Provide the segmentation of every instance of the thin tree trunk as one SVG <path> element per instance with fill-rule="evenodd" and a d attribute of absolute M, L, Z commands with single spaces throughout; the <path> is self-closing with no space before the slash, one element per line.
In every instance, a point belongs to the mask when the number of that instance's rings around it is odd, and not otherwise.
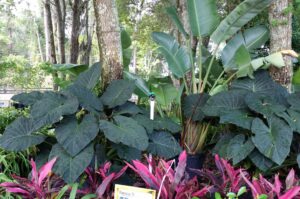
<path fill-rule="evenodd" d="M 122 57 L 121 42 L 120 29 L 118 19 L 118 15 L 115 0 L 93 0 L 96 22 L 96 34 L 97 32 L 100 59 L 103 63 L 102 70 L 102 87 L 106 87 L 111 81 L 117 79 L 121 79 L 123 70 L 122 63 Z"/>
<path fill-rule="evenodd" d="M 55 64 L 57 63 L 56 56 L 54 39 L 54 35 L 52 21 L 51 11 L 50 0 L 45 0 L 44 9 L 44 16 L 45 28 L 46 46 L 46 60 L 53 64 Z M 58 86 L 54 83 L 53 88 L 54 90 L 58 90 Z M 55 73 L 53 75 L 55 79 L 57 77 L 57 73 Z"/>
<path fill-rule="evenodd" d="M 60 63 L 62 64 L 66 62 L 65 51 L 65 14 L 62 13 L 65 12 L 64 7 L 62 10 L 61 6 L 62 7 L 60 3 L 61 0 L 54 0 L 55 8 L 57 16 L 57 25 L 58 31 L 57 29 L 58 37 L 58 49 L 60 56 Z M 62 0 L 63 2 L 63 4 L 65 4 L 64 1 L 66 0 Z"/>
<path fill-rule="evenodd" d="M 90 55 L 92 47 L 92 38 L 94 27 L 94 23 L 91 27 L 93 28 L 90 28 L 90 24 L 89 9 L 89 5 L 88 2 L 85 8 L 84 22 L 81 24 L 84 24 L 85 25 L 84 30 L 86 38 L 86 41 L 83 41 L 80 45 L 80 50 L 82 53 L 80 60 L 80 63 L 82 63 L 86 65 L 89 65 Z"/>
<path fill-rule="evenodd" d="M 288 50 L 292 48 L 292 13 L 287 10 L 288 6 L 292 4 L 290 0 L 279 0 L 274 2 L 270 7 L 269 12 L 270 34 L 270 47 L 271 53 L 277 52 L 283 50 Z M 291 91 L 291 81 L 293 72 L 292 65 L 292 61 L 290 56 L 284 56 L 286 66 L 280 69 L 273 67 L 270 68 L 270 73 L 273 79 L 277 82 L 286 87 Z"/>
<path fill-rule="evenodd" d="M 76 64 L 78 59 L 79 53 L 79 42 L 80 26 L 80 19 L 82 8 L 81 10 L 82 5 L 82 1 L 80 0 L 74 0 L 74 1 L 72 4 L 72 12 L 73 10 L 72 17 L 72 24 L 71 39 L 70 58 L 70 63 L 72 63 Z"/>
<path fill-rule="evenodd" d="M 34 18 L 34 22 L 36 26 L 36 32 L 38 47 L 41 59 L 42 62 L 46 61 L 45 60 L 43 51 L 41 42 L 39 28 L 38 24 L 37 24 L 35 19 Z"/>

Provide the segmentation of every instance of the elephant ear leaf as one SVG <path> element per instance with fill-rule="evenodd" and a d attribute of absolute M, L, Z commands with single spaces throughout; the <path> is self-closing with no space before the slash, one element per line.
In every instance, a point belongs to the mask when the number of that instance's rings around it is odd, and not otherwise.
<path fill-rule="evenodd" d="M 159 49 L 164 56 L 168 64 L 169 68 L 172 72 L 177 78 L 181 78 L 185 76 L 186 73 L 190 70 L 191 66 L 191 61 L 189 56 L 187 50 L 179 45 L 175 38 L 165 33 L 159 32 L 153 32 L 152 35 L 153 40 L 160 46 Z"/>
<path fill-rule="evenodd" d="M 101 99 L 104 105 L 108 106 L 110 108 L 117 107 L 115 106 L 123 105 L 127 100 L 131 98 L 132 94 L 133 93 L 135 88 L 135 84 L 131 81 L 125 80 L 114 80 L 108 87 L 102 96 Z"/>
<path fill-rule="evenodd" d="M 273 117 L 268 120 L 268 126 L 261 120 L 257 118 L 253 120 L 252 127 L 252 132 L 256 135 L 252 137 L 252 140 L 257 149 L 266 157 L 270 159 L 279 165 L 281 165 L 289 154 L 293 135 L 293 130 L 282 120 L 276 117 Z"/>
<path fill-rule="evenodd" d="M 191 29 L 194 36 L 199 36 L 197 37 L 204 36 L 208 36 L 214 31 L 217 26 L 219 22 L 216 3 L 215 0 L 188 0 L 187 3 L 187 7 L 189 18 Z"/>
<path fill-rule="evenodd" d="M 99 80 L 101 75 L 101 66 L 100 62 L 96 62 L 98 63 L 93 64 L 88 70 L 80 74 L 74 83 L 74 84 L 79 85 L 85 87 L 90 90 L 94 88 Z"/>
<path fill-rule="evenodd" d="M 115 123 L 110 122 L 103 120 L 100 121 L 100 129 L 104 134 L 106 138 L 115 143 L 121 143 L 128 146 L 133 147 L 137 149 L 142 151 L 146 149 L 148 146 L 148 137 L 145 129 L 134 120 L 130 118 L 122 116 L 116 116 L 112 119 L 114 119 Z"/>
<path fill-rule="evenodd" d="M 161 132 L 155 132 L 150 135 L 150 141 L 148 149 L 152 154 L 158 155 L 164 157 L 168 159 L 175 157 L 177 155 L 179 155 L 182 150 L 179 144 L 175 139 L 170 133 L 163 131 L 159 131 Z"/>
<path fill-rule="evenodd" d="M 64 181 L 68 183 L 72 183 L 76 181 L 77 178 L 81 175 L 91 162 L 94 155 L 94 146 L 91 144 L 84 149 L 78 154 L 76 156 L 72 156 L 65 151 L 63 147 L 59 144 L 57 144 L 53 146 L 49 156 L 49 160 L 54 159 L 52 158 L 57 157 L 57 160 L 55 166 L 54 164 L 53 172 L 57 174 L 62 177 Z"/>
<path fill-rule="evenodd" d="M 32 120 L 33 119 L 21 117 L 17 119 L 7 127 L 4 133 L 0 138 L 0 144 L 1 148 L 11 151 L 21 151 L 27 149 L 28 147 L 42 143 L 45 139 L 46 137 L 42 135 L 37 135 L 33 133 L 38 130 Z"/>
<path fill-rule="evenodd" d="M 65 117 L 55 130 L 57 140 L 70 155 L 74 156 L 76 155 L 83 149 L 97 136 L 99 129 L 99 125 L 96 119 L 93 115 L 90 114 L 85 116 L 84 117 L 80 123 L 78 123 L 77 119 L 74 117 Z"/>
<path fill-rule="evenodd" d="M 213 33 L 211 36 L 212 41 L 217 44 L 219 44 L 224 41 L 230 38 L 246 24 L 266 8 L 268 7 L 273 0 L 245 0 L 239 5 L 224 19 Z"/>

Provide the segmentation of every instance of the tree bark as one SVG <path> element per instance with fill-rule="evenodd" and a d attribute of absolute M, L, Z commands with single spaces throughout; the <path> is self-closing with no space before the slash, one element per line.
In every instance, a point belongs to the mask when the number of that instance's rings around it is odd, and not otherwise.
<path fill-rule="evenodd" d="M 72 24 L 71 39 L 70 58 L 70 63 L 76 64 L 78 59 L 79 53 L 79 37 L 81 24 L 80 22 L 80 18 L 83 4 L 81 0 L 74 0 L 72 4 L 72 12 L 73 10 L 72 17 Z"/>
<path fill-rule="evenodd" d="M 101 62 L 103 63 L 102 68 L 102 87 L 104 88 L 113 80 L 122 78 L 123 67 L 122 66 L 122 59 L 121 40 L 120 29 L 118 19 L 118 14 L 115 0 L 93 0 L 96 22 L 96 33 L 98 38 L 99 54 Z"/>
<path fill-rule="evenodd" d="M 53 26 L 52 22 L 51 9 L 50 0 L 45 0 L 44 7 L 44 18 L 45 28 L 46 46 L 46 61 L 51 62 L 49 63 L 56 64 L 57 62 L 56 58 L 55 45 L 54 37 Z M 58 85 L 54 83 L 53 85 L 53 89 L 57 91 L 58 89 Z M 57 73 L 53 73 L 53 78 L 55 78 L 58 76 Z"/>
<path fill-rule="evenodd" d="M 282 0 L 273 2 L 269 9 L 270 37 L 270 49 L 271 53 L 277 52 L 283 50 L 288 50 L 292 48 L 292 12 L 287 10 L 289 6 L 292 2 L 289 0 Z M 289 91 L 291 91 L 291 83 L 293 71 L 292 66 L 292 60 L 290 56 L 285 56 L 284 58 L 286 66 L 280 69 L 273 67 L 270 68 L 270 73 L 272 77 L 275 81 L 288 88 Z"/>
<path fill-rule="evenodd" d="M 61 64 L 66 63 L 65 50 L 65 15 L 66 9 L 65 11 L 65 7 L 66 6 L 61 6 L 61 0 L 54 0 L 54 3 L 57 16 L 58 40 L 58 49 L 60 56 L 60 62 Z M 62 4 L 65 5 L 65 0 L 62 0 Z M 63 7 L 63 9 L 61 8 Z"/>
<path fill-rule="evenodd" d="M 88 2 L 85 8 L 85 12 L 83 20 L 84 28 L 85 37 L 85 41 L 82 41 L 80 45 L 80 50 L 82 53 L 81 57 L 80 58 L 80 63 L 87 65 L 89 65 L 90 58 L 90 54 L 92 49 L 92 41 L 94 26 L 94 24 L 90 27 L 89 7 L 89 6 Z"/>

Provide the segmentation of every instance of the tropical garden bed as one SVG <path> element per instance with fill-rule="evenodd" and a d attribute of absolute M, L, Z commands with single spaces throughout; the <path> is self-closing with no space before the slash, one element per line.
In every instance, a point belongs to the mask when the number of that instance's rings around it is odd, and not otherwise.
<path fill-rule="evenodd" d="M 256 51 L 269 40 L 269 29 L 265 26 L 259 25 L 245 28 L 246 24 L 270 5 L 271 0 L 245 0 L 220 21 L 215 0 L 189 0 L 187 4 L 187 12 L 191 31 L 187 31 L 177 13 L 176 8 L 172 7 L 165 10 L 181 36 L 176 38 L 172 34 L 161 32 L 152 32 L 152 38 L 172 74 L 163 78 L 151 77 L 147 79 L 124 70 L 122 79 L 116 78 L 109 82 L 100 76 L 107 64 L 105 60 L 92 65 L 62 64 L 46 65 L 47 71 L 52 74 L 59 80 L 59 73 L 69 73 L 69 79 L 63 78 L 57 91 L 36 91 L 18 94 L 12 98 L 14 102 L 22 105 L 21 109 L 9 108 L 0 110 L 0 149 L 1 166 L 0 183 L 2 198 L 56 199 L 67 198 L 114 198 L 116 184 L 126 185 L 156 190 L 156 199 L 202 199 L 211 198 L 220 199 L 224 198 L 285 199 L 300 198 L 300 182 L 297 176 L 300 163 L 299 149 L 300 117 L 300 94 L 273 80 L 268 70 L 285 68 L 287 56 L 296 58 L 298 54 L 288 48 L 268 55 Z M 122 31 L 123 52 L 130 47 L 131 41 L 128 33 Z M 210 47 L 202 41 L 210 37 Z M 133 95 L 137 97 L 137 101 L 132 100 Z M 115 63 L 109 62 L 113 69 Z M 199 42 L 194 45 L 194 38 Z"/>

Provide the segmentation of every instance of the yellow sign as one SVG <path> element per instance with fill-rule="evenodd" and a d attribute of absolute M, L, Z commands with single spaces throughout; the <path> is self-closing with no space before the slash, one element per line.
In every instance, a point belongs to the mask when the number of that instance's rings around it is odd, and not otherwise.
<path fill-rule="evenodd" d="M 115 185 L 115 199 L 155 199 L 156 193 L 156 191 L 155 190 L 140 188 L 129 186 L 119 185 Z"/>

